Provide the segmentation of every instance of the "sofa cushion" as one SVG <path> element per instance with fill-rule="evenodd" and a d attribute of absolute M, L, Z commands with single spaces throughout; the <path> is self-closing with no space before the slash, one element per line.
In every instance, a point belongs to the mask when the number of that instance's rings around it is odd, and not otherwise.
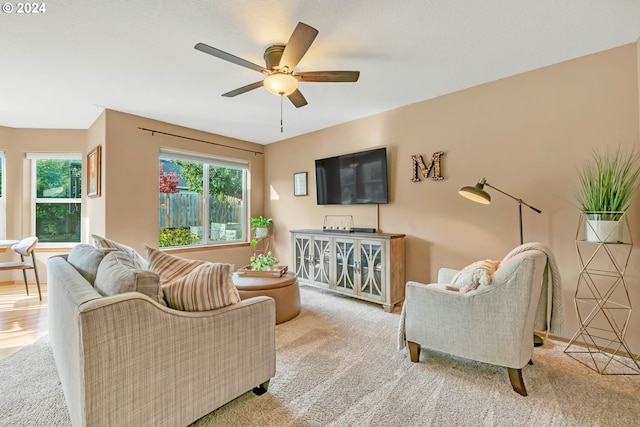
<path fill-rule="evenodd" d="M 168 306 L 177 310 L 190 311 L 203 311 L 216 309 L 240 302 L 240 297 L 232 279 L 232 269 L 230 264 L 216 263 L 206 263 L 197 266 L 187 274 L 162 287 L 163 293 Z"/>
<path fill-rule="evenodd" d="M 500 265 L 499 261 L 484 260 L 475 262 L 465 267 L 454 276 L 452 280 L 453 289 L 458 288 L 460 293 L 465 293 L 475 289 L 480 285 L 488 285 L 491 281 L 492 277 L 494 273 Z"/>
<path fill-rule="evenodd" d="M 138 269 L 144 270 L 148 269 L 148 264 L 146 260 L 134 249 L 128 246 L 112 240 L 103 237 L 98 235 L 92 234 L 91 236 L 94 242 L 94 245 L 99 248 L 109 248 L 118 250 L 127 253 L 131 256 L 135 263 Z"/>
<path fill-rule="evenodd" d="M 100 249 L 87 244 L 78 244 L 72 248 L 66 260 L 90 283 L 94 285 L 96 275 L 99 265 L 103 259 L 108 253 L 113 251 L 113 249 Z"/>
<path fill-rule="evenodd" d="M 158 274 L 160 278 L 160 283 L 162 287 L 171 283 L 175 280 L 186 275 L 199 266 L 208 263 L 205 261 L 195 260 L 191 260 L 176 256 L 171 255 L 156 249 L 145 246 L 149 266 L 148 268 Z"/>
<path fill-rule="evenodd" d="M 148 296 L 163 305 L 166 305 L 163 298 L 162 290 L 159 283 L 159 276 L 155 273 L 151 271 L 138 269 L 136 263 L 129 254 L 119 251 L 114 251 L 105 256 L 98 268 L 95 280 L 95 288 L 102 296 L 111 296 L 126 292 L 139 292 Z"/>

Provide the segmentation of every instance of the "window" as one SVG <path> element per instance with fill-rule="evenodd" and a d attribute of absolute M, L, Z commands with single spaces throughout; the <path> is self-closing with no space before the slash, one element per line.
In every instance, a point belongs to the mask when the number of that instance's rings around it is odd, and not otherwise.
<path fill-rule="evenodd" d="M 161 150 L 159 162 L 159 247 L 172 247 L 219 244 L 247 241 L 247 201 L 248 164 L 244 163 L 165 150 Z"/>
<path fill-rule="evenodd" d="M 4 152 L 0 150 L 0 239 L 6 239 L 6 214 L 5 191 L 5 161 Z"/>
<path fill-rule="evenodd" d="M 32 186 L 33 202 L 32 209 L 33 215 L 32 226 L 39 241 L 44 243 L 81 242 L 82 172 L 82 162 L 80 154 L 72 153 L 28 153 L 28 157 L 32 164 Z"/>

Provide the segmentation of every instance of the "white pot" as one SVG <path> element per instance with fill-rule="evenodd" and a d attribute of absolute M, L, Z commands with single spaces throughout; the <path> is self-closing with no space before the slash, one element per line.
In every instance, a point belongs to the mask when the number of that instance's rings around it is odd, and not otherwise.
<path fill-rule="evenodd" d="M 586 240 L 593 242 L 618 242 L 622 241 L 622 228 L 620 225 L 619 221 L 607 220 L 586 220 Z"/>
<path fill-rule="evenodd" d="M 268 235 L 268 228 L 260 227 L 259 227 L 255 229 L 255 238 L 257 239 L 266 238 Z"/>

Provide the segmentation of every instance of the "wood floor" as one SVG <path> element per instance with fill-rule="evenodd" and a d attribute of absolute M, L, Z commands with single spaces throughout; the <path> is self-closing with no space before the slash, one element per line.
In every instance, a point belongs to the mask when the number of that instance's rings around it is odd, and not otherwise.
<path fill-rule="evenodd" d="M 47 320 L 47 289 L 45 284 L 41 284 L 42 290 L 42 301 L 39 300 L 35 283 L 29 285 L 29 296 L 26 295 L 24 283 L 17 284 L 6 284 L 0 285 L 0 359 L 5 358 L 19 349 L 32 343 L 41 337 L 47 334 L 48 327 Z"/>

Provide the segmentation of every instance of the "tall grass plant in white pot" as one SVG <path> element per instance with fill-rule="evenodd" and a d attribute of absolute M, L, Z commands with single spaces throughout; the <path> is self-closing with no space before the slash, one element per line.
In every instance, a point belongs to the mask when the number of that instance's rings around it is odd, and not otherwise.
<path fill-rule="evenodd" d="M 589 241 L 616 242 L 622 240 L 619 220 L 629 207 L 633 195 L 636 189 L 640 175 L 640 154 L 634 150 L 625 150 L 619 147 L 614 151 L 608 149 L 604 151 L 594 150 L 590 161 L 585 164 L 579 172 L 580 184 L 577 198 L 581 208 L 587 219 L 585 238 Z"/>

